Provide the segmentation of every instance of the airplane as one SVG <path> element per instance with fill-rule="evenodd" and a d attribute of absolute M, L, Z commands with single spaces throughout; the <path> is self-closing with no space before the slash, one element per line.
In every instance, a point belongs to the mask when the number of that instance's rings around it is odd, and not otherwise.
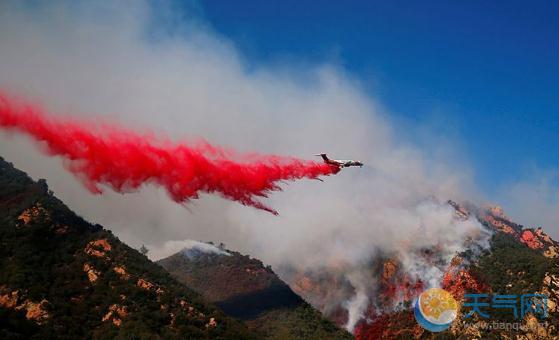
<path fill-rule="evenodd" d="M 353 166 L 357 166 L 362 167 L 364 164 L 362 162 L 353 160 L 337 160 L 329 159 L 325 153 L 321 153 L 323 154 L 318 154 L 315 156 L 321 156 L 324 162 L 324 163 L 335 166 L 339 168 L 349 167 Z"/>

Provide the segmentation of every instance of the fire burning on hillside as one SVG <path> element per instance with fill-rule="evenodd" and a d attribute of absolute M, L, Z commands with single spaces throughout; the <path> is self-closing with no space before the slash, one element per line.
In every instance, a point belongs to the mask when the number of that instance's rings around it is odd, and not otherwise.
<path fill-rule="evenodd" d="M 487 248 L 491 232 L 480 224 L 473 215 L 467 214 L 453 206 L 453 202 L 443 204 L 431 201 L 422 204 L 431 209 L 453 209 L 454 213 L 449 223 L 448 233 L 460 231 L 461 238 L 445 238 L 440 235 L 430 234 L 434 231 L 425 225 L 418 225 L 416 234 L 403 236 L 399 249 L 386 250 L 378 249 L 368 260 L 357 265 L 332 261 L 331 265 L 319 269 L 286 271 L 288 279 L 293 289 L 338 324 L 344 326 L 355 334 L 363 337 L 375 328 L 374 324 L 383 321 L 383 314 L 409 310 L 420 293 L 427 288 L 440 287 L 447 289 L 458 298 L 467 290 L 478 290 L 482 288 L 475 278 L 464 269 L 469 260 Z M 421 243 L 411 241 L 427 237 Z M 461 253 L 469 251 L 467 256 Z"/>

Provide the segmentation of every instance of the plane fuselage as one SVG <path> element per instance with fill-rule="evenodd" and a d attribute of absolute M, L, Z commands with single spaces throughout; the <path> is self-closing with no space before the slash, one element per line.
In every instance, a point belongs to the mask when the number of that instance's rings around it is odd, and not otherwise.
<path fill-rule="evenodd" d="M 340 168 L 355 166 L 363 167 L 361 166 L 365 165 L 362 162 L 353 160 L 337 160 L 329 159 L 326 154 L 320 154 L 317 156 L 321 156 L 324 162 L 327 164 L 339 167 Z"/>

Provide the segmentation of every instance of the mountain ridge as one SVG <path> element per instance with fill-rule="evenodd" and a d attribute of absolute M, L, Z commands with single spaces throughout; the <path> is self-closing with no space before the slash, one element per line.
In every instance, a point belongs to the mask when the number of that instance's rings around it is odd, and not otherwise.
<path fill-rule="evenodd" d="M 468 202 L 461 204 L 451 201 L 447 203 L 454 207 L 458 219 L 473 216 L 486 228 L 492 232 L 489 249 L 474 257 L 468 251 L 456 255 L 443 277 L 441 286 L 452 294 L 460 306 L 457 318 L 448 330 L 440 333 L 432 333 L 422 328 L 415 320 L 412 310 L 408 309 L 399 311 L 368 315 L 369 321 L 364 320 L 357 325 L 355 333 L 356 339 L 376 339 L 380 338 L 393 339 L 411 337 L 418 339 L 446 338 L 451 339 L 476 338 L 559 339 L 556 325 L 559 324 L 558 306 L 559 300 L 559 256 L 557 252 L 558 243 L 552 239 L 540 228 L 527 228 L 510 220 L 499 206 L 485 206 L 480 208 Z M 529 313 L 521 319 L 513 318 L 509 310 L 500 310 L 492 309 L 492 318 L 488 320 L 476 315 L 471 318 L 465 318 L 464 293 L 512 294 L 516 295 L 538 293 L 547 295 L 548 317 L 542 320 Z M 518 329 L 494 329 L 482 326 L 492 322 L 499 324 L 510 323 L 519 323 Z"/>
<path fill-rule="evenodd" d="M 336 328 L 346 326 L 347 316 L 338 308 L 327 315 L 331 321 L 327 321 L 305 301 L 310 290 L 323 294 L 322 287 L 337 283 L 326 275 L 315 280 L 304 275 L 289 288 L 272 270 L 260 261 L 222 247 L 215 247 L 229 256 L 200 252 L 186 256 L 176 254 L 159 262 L 163 267 L 150 261 L 143 255 L 123 243 L 109 231 L 78 216 L 53 195 L 44 180 L 34 181 L 0 157 L 0 296 L 0 338 L 128 338 L 132 337 L 177 338 L 234 338 L 244 339 L 267 338 L 349 338 L 350 334 Z M 513 294 L 535 293 L 548 294 L 549 317 L 542 323 L 530 313 L 518 322 L 524 327 L 519 331 L 480 329 L 471 323 L 485 321 L 478 318 L 466 320 L 462 309 L 449 330 L 436 334 L 428 332 L 417 324 L 409 307 L 414 298 L 426 287 L 402 271 L 397 258 L 380 258 L 371 263 L 371 273 L 379 277 L 378 303 L 390 305 L 398 296 L 406 301 L 397 308 L 379 313 L 370 306 L 353 330 L 356 339 L 401 338 L 483 338 L 492 337 L 526 339 L 559 338 L 556 326 L 559 322 L 559 244 L 540 228 L 528 228 L 514 222 L 497 206 L 478 207 L 473 204 L 448 201 L 458 219 L 476 218 L 490 234 L 489 248 L 469 248 L 453 257 L 441 280 L 441 286 L 452 294 L 462 307 L 466 292 L 508 293 Z M 495 321 L 514 322 L 510 315 L 500 311 L 495 313 Z M 437 249 L 422 249 L 421 256 L 436 258 Z"/>
<path fill-rule="evenodd" d="M 259 260 L 243 254 L 220 247 L 219 250 L 228 254 L 213 252 L 201 253 L 194 257 L 184 250 L 158 261 L 158 263 L 168 270 L 175 278 L 191 287 L 219 306 L 229 315 L 245 321 L 249 329 L 258 331 L 267 338 L 288 339 L 302 338 L 307 339 L 348 339 L 352 337 L 344 330 L 338 329 L 329 321 L 323 318 L 321 314 L 299 296 L 275 274 L 271 267 L 265 265 Z"/>
<path fill-rule="evenodd" d="M 0 299 L 0 338 L 128 338 L 231 338 L 254 339 L 259 337 L 238 321 L 227 316 L 216 307 L 208 303 L 197 293 L 176 281 L 162 268 L 122 242 L 109 231 L 97 224 L 93 225 L 78 216 L 53 195 L 44 180 L 34 181 L 0 157 Z"/>

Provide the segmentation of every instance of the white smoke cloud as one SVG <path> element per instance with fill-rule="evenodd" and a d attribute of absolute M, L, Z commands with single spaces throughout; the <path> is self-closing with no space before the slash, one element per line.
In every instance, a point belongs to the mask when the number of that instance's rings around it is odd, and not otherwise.
<path fill-rule="evenodd" d="M 138 193 L 122 195 L 108 191 L 104 196 L 93 196 L 63 169 L 61 160 L 46 157 L 26 138 L 0 132 L 0 155 L 36 178 L 46 178 L 52 190 L 75 211 L 92 221 L 105 225 L 130 246 L 148 245 L 153 259 L 169 255 L 180 247 L 176 240 L 195 239 L 225 242 L 229 248 L 248 253 L 275 267 L 290 266 L 301 269 L 324 268 L 338 262 L 350 264 L 347 268 L 357 268 L 379 250 L 391 252 L 401 248 L 402 242 L 411 242 L 417 247 L 444 244 L 450 255 L 461 249 L 465 236 L 479 231 L 480 225 L 473 222 L 453 222 L 450 209 L 437 204 L 425 205 L 430 197 L 461 199 L 472 194 L 468 166 L 439 157 L 449 153 L 445 146 L 424 142 L 421 147 L 409 143 L 410 127 L 396 124 L 360 86 L 357 80 L 335 65 L 322 64 L 311 67 L 292 64 L 275 67 L 263 65 L 248 68 L 233 44 L 198 21 L 183 23 L 164 34 L 152 30 L 159 23 L 179 22 L 168 7 L 159 8 L 156 22 L 150 4 L 141 1 L 97 2 L 52 2 L 40 5 L 5 1 L 0 4 L 0 88 L 32 99 L 61 114 L 114 120 L 133 128 L 152 130 L 179 139 L 202 137 L 212 142 L 248 151 L 285 154 L 307 158 L 319 152 L 328 152 L 332 157 L 355 158 L 367 163 L 363 169 L 347 169 L 323 182 L 305 181 L 285 185 L 285 191 L 274 193 L 267 202 L 281 213 L 278 217 L 212 196 L 206 196 L 185 206 L 172 202 L 161 189 L 147 186 Z M 347 274 L 357 294 L 346 303 L 350 311 L 349 329 L 358 320 L 371 293 L 362 274 Z M 440 272 L 430 274 L 402 254 L 407 269 L 439 279 Z"/>
<path fill-rule="evenodd" d="M 341 305 L 346 308 L 348 312 L 348 320 L 345 326 L 348 331 L 353 332 L 354 328 L 358 321 L 365 317 L 364 312 L 368 306 L 371 298 L 370 289 L 373 284 L 367 270 L 355 270 L 347 273 L 347 278 L 349 282 L 355 290 L 354 294 L 350 299 L 346 300 Z"/>
<path fill-rule="evenodd" d="M 149 256 L 155 258 L 163 258 L 172 254 L 179 253 L 177 252 L 182 251 L 186 256 L 193 257 L 200 253 L 213 254 L 228 256 L 230 256 L 230 253 L 217 247 L 217 246 L 208 243 L 192 240 L 173 240 L 165 242 L 162 246 L 155 248 L 149 252 Z"/>

